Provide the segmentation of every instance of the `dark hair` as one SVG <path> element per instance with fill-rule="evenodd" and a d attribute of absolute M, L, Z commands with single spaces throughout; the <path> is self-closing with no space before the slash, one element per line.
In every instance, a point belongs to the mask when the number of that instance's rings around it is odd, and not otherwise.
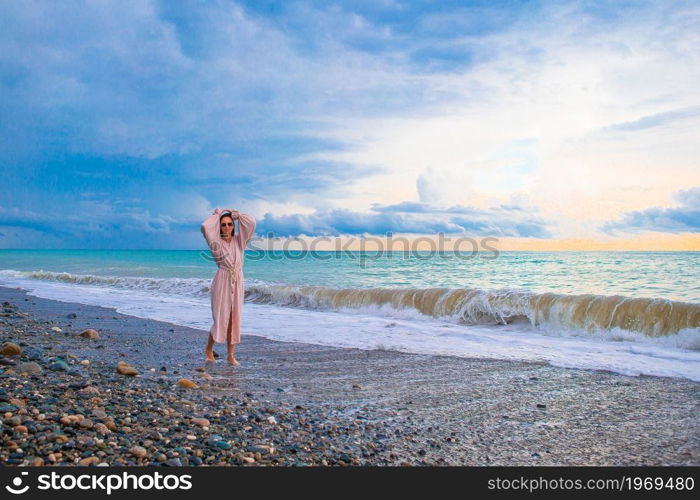
<path fill-rule="evenodd" d="M 231 218 L 232 224 L 233 222 L 231 237 L 235 236 L 235 222 L 230 212 L 228 212 L 228 211 L 221 215 L 219 220 L 221 224 L 222 219 L 226 217 Z M 222 233 L 221 230 L 220 233 Z"/>

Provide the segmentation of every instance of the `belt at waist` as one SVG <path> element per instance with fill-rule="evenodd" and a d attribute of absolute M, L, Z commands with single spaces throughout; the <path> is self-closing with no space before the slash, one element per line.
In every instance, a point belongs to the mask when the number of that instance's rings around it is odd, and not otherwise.
<path fill-rule="evenodd" d="M 237 266 L 232 267 L 222 266 L 218 269 L 224 270 L 228 273 L 230 281 L 232 286 L 236 284 L 238 273 L 237 271 L 241 271 L 241 267 L 237 265 Z"/>

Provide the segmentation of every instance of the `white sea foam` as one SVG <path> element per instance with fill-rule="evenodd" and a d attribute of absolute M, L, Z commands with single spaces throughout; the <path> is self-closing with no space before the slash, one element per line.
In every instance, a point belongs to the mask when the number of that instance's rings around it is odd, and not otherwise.
<path fill-rule="evenodd" d="M 596 331 L 549 325 L 535 327 L 529 321 L 517 320 L 501 325 L 460 323 L 454 316 L 434 317 L 423 315 L 416 309 L 406 308 L 398 309 L 386 304 L 330 309 L 289 307 L 274 303 L 246 303 L 242 326 L 243 335 L 251 334 L 275 340 L 364 349 L 385 349 L 419 354 L 545 362 L 561 367 L 606 370 L 627 375 L 645 375 L 679 377 L 700 381 L 700 332 L 697 328 L 685 329 L 673 335 L 654 337 L 618 328 Z M 120 313 L 206 330 L 211 326 L 211 313 L 208 291 L 202 294 L 202 286 L 208 286 L 208 280 L 122 278 L 110 283 L 111 278 L 71 279 L 37 278 L 15 271 L 0 271 L 0 285 L 26 289 L 30 295 L 49 299 L 115 308 Z M 253 286 L 261 286 L 258 282 L 247 280 Z"/>

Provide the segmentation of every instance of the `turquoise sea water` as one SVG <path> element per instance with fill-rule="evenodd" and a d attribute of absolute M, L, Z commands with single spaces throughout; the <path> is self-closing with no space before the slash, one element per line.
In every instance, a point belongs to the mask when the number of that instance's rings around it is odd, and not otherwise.
<path fill-rule="evenodd" d="M 686 301 L 700 303 L 700 252 L 503 252 L 495 259 L 429 255 L 404 257 L 401 252 L 376 258 L 370 251 L 366 255 L 329 252 L 318 252 L 322 257 L 276 253 L 269 253 L 263 257 L 256 251 L 247 251 L 245 276 L 262 282 L 352 288 L 390 287 L 405 288 L 426 288 L 435 287 L 488 289 L 501 288 L 519 288 L 541 293 L 620 295 Z M 204 251 L 134 250 L 0 250 L 0 270 L 39 271 L 85 275 L 145 278 L 211 278 L 217 267 Z M 494 253 L 486 253 L 482 256 L 493 257 Z"/>

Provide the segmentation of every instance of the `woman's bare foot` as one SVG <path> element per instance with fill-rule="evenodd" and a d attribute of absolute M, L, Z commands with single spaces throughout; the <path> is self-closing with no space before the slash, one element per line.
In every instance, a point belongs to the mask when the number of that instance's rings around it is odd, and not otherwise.
<path fill-rule="evenodd" d="M 234 366 L 240 366 L 240 364 L 235 358 L 233 355 L 229 355 L 227 359 L 228 363 Z"/>
<path fill-rule="evenodd" d="M 215 354 L 213 351 L 214 343 L 213 339 L 210 334 L 209 336 L 207 345 L 205 350 L 206 360 L 207 362 L 211 362 L 215 361 Z"/>

